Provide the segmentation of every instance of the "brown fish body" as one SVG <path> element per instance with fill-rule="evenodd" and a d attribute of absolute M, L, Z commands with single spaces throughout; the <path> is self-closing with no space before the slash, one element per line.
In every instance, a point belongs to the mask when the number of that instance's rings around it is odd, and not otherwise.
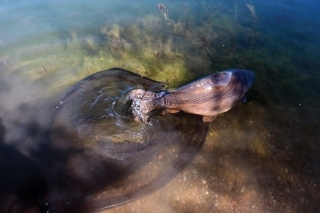
<path fill-rule="evenodd" d="M 211 122 L 217 115 L 229 110 L 239 102 L 245 98 L 245 94 L 252 85 L 254 80 L 254 74 L 252 71 L 244 70 L 225 70 L 227 71 L 220 72 L 206 76 L 183 86 L 175 90 L 169 91 L 164 91 L 159 93 L 155 93 L 141 89 L 132 90 L 129 94 L 129 98 L 132 102 L 131 108 L 134 119 L 139 122 L 146 122 L 150 115 L 150 113 L 156 109 L 164 110 L 169 113 L 175 113 L 181 111 L 188 113 L 195 114 L 203 116 L 203 122 Z"/>
<path fill-rule="evenodd" d="M 202 78 L 185 85 L 175 90 L 170 91 L 159 97 L 155 98 L 151 101 L 155 108 L 162 108 L 171 114 L 181 110 L 187 113 L 202 115 L 205 122 L 210 122 L 219 114 L 228 111 L 238 103 L 244 96 L 253 83 L 254 79 L 254 74 L 252 71 L 244 70 L 229 70 L 217 73 Z"/>

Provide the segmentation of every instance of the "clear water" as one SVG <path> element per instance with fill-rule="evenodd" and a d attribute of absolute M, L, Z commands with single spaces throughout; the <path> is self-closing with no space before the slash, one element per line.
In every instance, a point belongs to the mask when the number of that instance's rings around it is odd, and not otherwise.
<path fill-rule="evenodd" d="M 320 158 L 319 129 L 320 107 L 320 60 L 320 4 L 318 0 L 248 1 L 229 0 L 225 1 L 105 1 L 10 1 L 0 0 L 0 113 L 1 117 L 16 108 L 44 97 L 54 96 L 64 91 L 76 82 L 93 73 L 113 67 L 120 67 L 168 84 L 168 88 L 174 88 L 201 76 L 231 68 L 243 68 L 253 70 L 256 75 L 256 82 L 248 92 L 248 104 L 240 104 L 229 112 L 219 116 L 211 124 L 205 144 L 198 156 L 189 167 L 162 189 L 144 198 L 105 212 L 229 212 L 233 211 L 278 212 L 319 212 Z M 160 2 L 169 10 L 166 16 L 157 8 Z M 1 176 L 5 176 L 6 163 L 1 162 Z M 3 131 L 3 143 L 9 146 L 6 142 L 8 133 Z M 19 149 L 23 157 L 30 160 L 28 154 Z M 15 195 L 5 196 L 5 203 Z M 18 170 L 15 177 L 19 176 Z"/>

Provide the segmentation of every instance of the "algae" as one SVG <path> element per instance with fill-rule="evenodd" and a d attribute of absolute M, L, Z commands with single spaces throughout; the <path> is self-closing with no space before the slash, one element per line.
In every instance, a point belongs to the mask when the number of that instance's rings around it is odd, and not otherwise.
<path fill-rule="evenodd" d="M 101 25 L 96 25 L 88 32 L 80 29 L 78 24 L 74 23 L 65 31 L 59 35 L 55 34 L 43 35 L 36 38 L 29 38 L 22 47 L 25 52 L 15 59 L 21 66 L 11 68 L 15 72 L 23 72 L 26 78 L 41 81 L 52 78 L 52 76 L 64 76 L 69 77 L 70 81 L 60 81 L 61 87 L 69 85 L 89 74 L 112 67 L 122 67 L 137 73 L 166 83 L 169 88 L 173 88 L 204 75 L 231 68 L 238 68 L 251 69 L 256 73 L 257 79 L 255 84 L 250 93 L 264 103 L 293 103 L 310 102 L 317 93 L 308 84 L 317 85 L 319 81 L 309 77 L 313 75 L 320 77 L 314 70 L 320 65 L 316 57 L 306 58 L 301 53 L 307 53 L 297 39 L 291 39 L 275 34 L 266 33 L 259 20 L 259 13 L 251 2 L 247 3 L 233 2 L 229 8 L 219 3 L 210 3 L 203 1 L 196 4 L 186 2 L 179 4 L 173 2 L 166 4 L 168 20 L 163 16 L 163 12 L 155 8 L 149 11 L 143 10 L 127 11 L 125 15 L 130 17 L 130 20 L 122 17 L 108 19 Z M 51 43 L 26 51 L 26 46 L 33 46 L 48 37 L 53 41 L 60 39 L 58 43 Z M 293 29 L 292 33 L 309 41 L 311 37 Z M 9 53 L 4 51 L 0 56 L 4 56 Z M 18 52 L 21 50 L 13 48 L 13 51 Z M 301 75 L 301 70 L 306 73 Z M 312 45 L 308 45 L 309 50 Z"/>

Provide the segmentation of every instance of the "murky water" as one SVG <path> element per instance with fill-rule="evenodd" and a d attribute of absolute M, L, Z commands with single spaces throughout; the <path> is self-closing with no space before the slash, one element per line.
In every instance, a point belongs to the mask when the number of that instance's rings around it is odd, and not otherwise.
<path fill-rule="evenodd" d="M 261 1 L 165 1 L 161 2 L 151 1 L 87 1 L 35 1 L 29 2 L 0 0 L 0 114 L 1 118 L 0 139 L 0 212 L 52 212 L 67 211 L 68 199 L 70 203 L 99 201 L 96 207 L 108 206 L 124 192 L 121 188 L 124 184 L 129 195 L 140 197 L 138 179 L 145 179 L 144 183 L 162 182 L 153 189 L 170 182 L 155 192 L 139 199 L 103 212 L 317 212 L 320 208 L 319 132 L 320 86 L 319 62 L 320 38 L 319 2 L 315 0 Z M 149 78 L 166 83 L 167 88 L 175 88 L 201 76 L 231 68 L 243 68 L 253 70 L 256 75 L 255 85 L 248 91 L 248 101 L 221 115 L 211 122 L 205 142 L 197 156 L 176 178 L 171 166 L 180 161 L 175 161 L 174 154 L 180 148 L 172 146 L 159 146 L 156 153 L 153 149 L 139 153 L 152 163 L 146 166 L 138 158 L 129 165 L 122 165 L 121 169 L 113 167 L 105 161 L 106 147 L 97 143 L 97 133 L 105 141 L 117 143 L 133 135 L 130 139 L 140 146 L 142 138 L 147 137 L 146 142 L 168 137 L 186 144 L 189 138 L 179 136 L 179 129 L 183 128 L 182 135 L 186 134 L 198 124 L 189 128 L 174 120 L 191 119 L 194 125 L 198 120 L 180 115 L 154 123 L 154 127 L 145 129 L 125 119 L 124 123 L 116 119 L 102 122 L 96 119 L 108 108 L 107 101 L 101 103 L 90 116 L 80 111 L 92 107 L 81 102 L 95 99 L 88 94 L 81 99 L 74 99 L 60 117 L 56 109 L 70 87 L 89 75 L 112 67 L 120 67 Z M 109 85 L 111 89 L 104 91 L 125 92 L 128 87 L 141 86 L 141 81 L 134 85 L 118 80 Z M 122 178 L 120 182 L 102 178 L 109 172 L 107 168 L 115 169 Z M 60 127 L 60 123 L 67 125 L 63 139 L 56 139 L 54 127 Z M 80 143 L 73 142 L 75 129 L 86 139 Z M 120 123 L 125 130 L 119 135 L 116 125 Z M 193 137 L 197 148 L 197 142 L 201 144 L 201 136 Z M 88 131 L 88 127 L 98 123 L 99 127 Z M 134 184 L 127 184 L 131 173 Z M 112 137 L 108 137 L 109 132 L 117 132 Z M 89 206 L 80 205 L 85 212 Z M 164 5 L 162 9 L 157 8 L 160 3 Z M 157 176 L 167 176 L 163 180 Z M 72 117 L 73 112 L 80 116 Z M 104 127 L 109 129 L 102 134 Z M 149 154 L 156 158 L 150 160 Z M 115 187 L 113 192 L 108 186 Z"/>

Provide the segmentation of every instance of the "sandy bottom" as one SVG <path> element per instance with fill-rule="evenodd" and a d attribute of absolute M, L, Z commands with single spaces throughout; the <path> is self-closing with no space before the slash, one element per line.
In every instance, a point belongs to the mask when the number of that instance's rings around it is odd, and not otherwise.
<path fill-rule="evenodd" d="M 186 213 L 231 212 L 316 212 L 320 211 L 320 192 L 319 146 L 320 130 L 317 118 L 319 110 L 297 105 L 294 109 L 274 106 L 263 106 L 258 103 L 250 103 L 240 104 L 230 111 L 217 117 L 210 125 L 210 129 L 205 143 L 199 154 L 191 164 L 175 178 L 161 189 L 149 195 L 124 205 L 99 212 L 110 213 L 116 212 L 123 213 L 150 212 L 159 213 L 182 212 Z"/>

